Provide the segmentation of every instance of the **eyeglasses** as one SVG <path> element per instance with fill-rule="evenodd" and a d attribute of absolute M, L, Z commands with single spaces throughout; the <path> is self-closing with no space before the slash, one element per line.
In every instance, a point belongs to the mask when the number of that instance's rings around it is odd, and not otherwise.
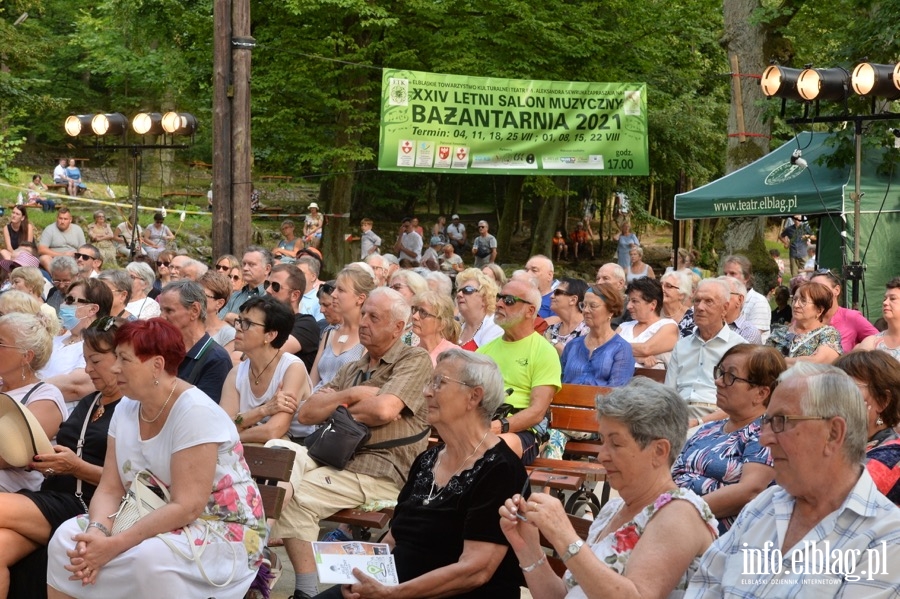
<path fill-rule="evenodd" d="M 665 281 L 662 285 L 664 289 L 675 290 L 679 290 L 679 287 L 670 283 L 666 282 Z"/>
<path fill-rule="evenodd" d="M 516 303 L 519 302 L 530 305 L 534 305 L 532 303 L 524 299 L 519 297 L 512 294 L 497 294 L 496 299 L 499 302 L 503 302 L 507 306 L 512 306 Z"/>
<path fill-rule="evenodd" d="M 236 327 L 240 327 L 241 330 L 245 332 L 252 326 L 259 326 L 264 328 L 266 326 L 262 323 L 258 323 L 242 317 L 239 317 L 234 320 L 234 324 Z"/>
<path fill-rule="evenodd" d="M 470 285 L 468 285 L 458 289 L 458 293 L 462 293 L 464 295 L 471 295 L 479 291 L 481 289 Z"/>
<path fill-rule="evenodd" d="M 730 372 L 726 371 L 720 366 L 716 366 L 714 370 L 714 375 L 716 379 L 721 378 L 725 387 L 730 387 L 737 381 L 742 381 L 752 386 L 756 386 L 756 383 L 748 379 L 737 376 Z"/>
<path fill-rule="evenodd" d="M 468 387 L 474 387 L 475 385 L 456 379 L 449 377 L 445 375 L 435 374 L 430 382 L 426 386 L 431 388 L 434 392 L 440 389 L 444 381 L 454 382 L 461 385 Z"/>
<path fill-rule="evenodd" d="M 205 295 L 208 300 L 216 301 L 216 300 L 220 298 L 216 298 L 214 295 L 206 294 Z"/>
<path fill-rule="evenodd" d="M 553 291 L 553 295 L 556 296 L 575 296 L 578 294 L 572 293 L 564 289 L 563 289 L 558 288 Z"/>
<path fill-rule="evenodd" d="M 281 283 L 273 281 L 265 280 L 263 284 L 264 288 L 268 290 L 270 288 L 275 293 L 280 293 L 281 289 L 283 288 L 288 291 L 293 291 L 293 289 L 281 284 Z"/>
<path fill-rule="evenodd" d="M 396 291 L 400 291 L 401 289 L 408 288 L 408 285 L 401 283 L 395 283 L 390 285 L 390 288 Z"/>
<path fill-rule="evenodd" d="M 97 260 L 98 258 L 94 256 L 89 254 L 79 253 L 75 252 L 74 256 L 76 260 Z"/>
<path fill-rule="evenodd" d="M 70 285 L 72 281 L 72 279 L 65 280 L 57 279 L 53 279 L 52 281 L 53 285 L 58 286 L 64 286 L 66 287 Z"/>
<path fill-rule="evenodd" d="M 81 298 L 77 298 L 71 295 L 65 296 L 65 304 L 70 305 L 74 305 L 75 303 L 82 304 L 92 304 L 93 302 L 87 299 Z"/>
<path fill-rule="evenodd" d="M 601 306 L 606 304 L 598 303 L 591 303 L 583 301 L 578 303 L 578 307 L 582 312 L 587 311 L 592 311 L 600 309 Z"/>
<path fill-rule="evenodd" d="M 810 300 L 799 295 L 795 296 L 791 299 L 792 304 L 797 306 L 804 307 L 810 304 Z"/>
<path fill-rule="evenodd" d="M 215 266 L 215 270 L 219 271 L 226 272 L 230 271 L 231 267 L 231 266 L 227 264 L 223 265 L 218 264 Z"/>
<path fill-rule="evenodd" d="M 772 415 L 764 414 L 762 418 L 762 426 L 771 425 L 772 431 L 774 433 L 780 433 L 784 431 L 786 423 L 790 421 L 821 420 L 827 420 L 831 417 L 808 416 L 796 415 Z"/>
<path fill-rule="evenodd" d="M 156 263 L 158 267 L 166 267 L 168 268 L 170 266 L 171 262 L 160 261 L 156 261 L 158 262 Z"/>
<path fill-rule="evenodd" d="M 428 312 L 422 308 L 418 306 L 411 306 L 411 313 L 414 315 L 418 315 L 420 319 L 431 318 L 437 318 L 437 316 Z"/>
<path fill-rule="evenodd" d="M 21 348 L 17 346 L 0 343 L 0 348 L 6 348 L 20 350 L 21 352 Z"/>

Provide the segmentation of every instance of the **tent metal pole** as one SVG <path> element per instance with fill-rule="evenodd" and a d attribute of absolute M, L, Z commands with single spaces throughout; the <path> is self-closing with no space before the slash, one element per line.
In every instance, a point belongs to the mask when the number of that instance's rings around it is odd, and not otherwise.
<path fill-rule="evenodd" d="M 860 259 L 860 229 L 861 207 L 861 163 L 862 141 L 862 119 L 856 119 L 854 132 L 855 142 L 855 171 L 853 200 L 854 204 L 854 251 L 850 274 L 853 285 L 851 295 L 853 309 L 858 311 L 859 307 L 860 284 L 862 276 L 862 271 Z"/>

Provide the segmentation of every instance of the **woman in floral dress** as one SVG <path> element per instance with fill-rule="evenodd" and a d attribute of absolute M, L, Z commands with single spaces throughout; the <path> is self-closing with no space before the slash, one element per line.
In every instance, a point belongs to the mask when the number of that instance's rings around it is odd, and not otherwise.
<path fill-rule="evenodd" d="M 174 376 L 185 352 L 180 330 L 161 318 L 125 323 L 116 334 L 116 362 L 112 369 L 127 397 L 120 402 L 109 428 L 109 442 L 103 474 L 87 515 L 68 520 L 57 530 L 48 547 L 48 597 L 88 597 L 92 599 L 131 597 L 216 597 L 220 599 L 242 599 L 256 575 L 267 536 L 260 495 L 245 463 L 236 428 L 223 410 L 199 390 Z M 149 471 L 157 482 L 170 490 L 171 501 L 124 530 L 111 535 L 120 500 L 126 489 L 141 471 Z"/>

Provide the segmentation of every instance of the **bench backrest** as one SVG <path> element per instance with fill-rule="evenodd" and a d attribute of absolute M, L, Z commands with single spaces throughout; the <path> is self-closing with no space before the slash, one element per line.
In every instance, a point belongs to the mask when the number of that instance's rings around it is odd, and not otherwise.
<path fill-rule="evenodd" d="M 604 395 L 610 392 L 611 388 L 605 387 L 569 384 L 564 384 L 554 397 L 550 407 L 552 428 L 583 432 L 596 433 L 597 428 L 596 409 L 595 402 L 597 395 Z"/>
<path fill-rule="evenodd" d="M 278 447 L 266 447 L 251 445 L 244 445 L 244 458 L 247 463 L 251 474 L 258 485 L 266 517 L 275 519 L 279 518 L 283 507 L 286 491 L 283 487 L 277 486 L 277 482 L 285 482 L 289 481 L 294 462 L 295 452 L 286 448 Z"/>
<path fill-rule="evenodd" d="M 637 367 L 635 369 L 634 376 L 642 376 L 663 384 L 665 383 L 666 371 L 665 369 L 656 369 Z"/>

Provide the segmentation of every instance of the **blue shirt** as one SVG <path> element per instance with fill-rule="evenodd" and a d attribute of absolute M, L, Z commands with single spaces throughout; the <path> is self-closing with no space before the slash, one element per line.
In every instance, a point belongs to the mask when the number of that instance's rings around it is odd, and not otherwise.
<path fill-rule="evenodd" d="M 625 385 L 633 377 L 635 364 L 631 345 L 618 335 L 614 335 L 611 339 L 591 352 L 585 346 L 585 337 L 577 337 L 566 344 L 561 357 L 562 367 L 562 382 L 566 384 L 575 384 L 613 387 Z"/>

